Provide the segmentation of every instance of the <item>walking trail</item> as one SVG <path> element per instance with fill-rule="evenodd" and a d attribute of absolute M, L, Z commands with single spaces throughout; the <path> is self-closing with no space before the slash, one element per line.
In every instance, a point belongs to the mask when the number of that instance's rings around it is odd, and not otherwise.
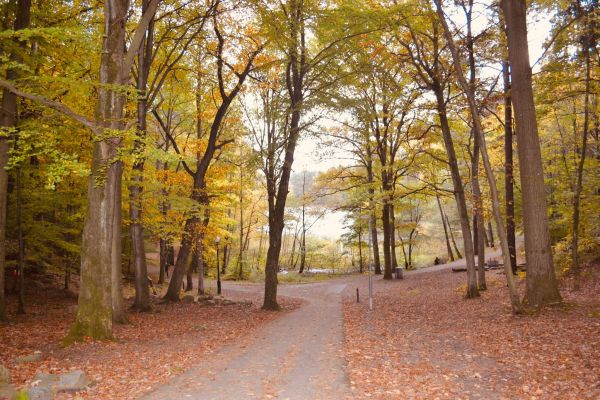
<path fill-rule="evenodd" d="M 342 292 L 348 284 L 356 280 L 365 280 L 366 275 L 350 278 L 338 279 L 312 284 L 280 285 L 278 291 L 280 295 L 302 299 L 304 303 L 301 307 L 269 323 L 256 332 L 254 337 L 247 337 L 218 351 L 208 360 L 172 380 L 171 382 L 146 396 L 145 400 L 188 399 L 216 400 L 221 399 L 333 399 L 340 400 L 353 398 L 350 388 L 350 383 L 345 373 L 345 359 L 343 351 L 343 339 Z M 241 285 L 224 281 L 224 292 L 241 291 L 257 293 L 263 290 L 263 285 L 251 284 Z M 405 276 L 465 266 L 463 259 L 450 263 L 408 272 Z M 496 250 L 486 253 L 486 259 L 498 257 L 500 252 Z"/>
<path fill-rule="evenodd" d="M 319 283 L 294 285 L 279 285 L 278 294 L 303 299 L 305 303 L 300 308 L 285 315 L 257 330 L 254 337 L 247 337 L 242 341 L 225 347 L 213 355 L 211 359 L 175 378 L 167 385 L 144 397 L 148 400 L 183 399 L 291 399 L 351 399 L 350 385 L 345 373 L 345 360 L 343 352 L 342 310 L 341 295 L 349 280 L 344 278 Z M 262 285 L 237 285 L 226 282 L 224 292 L 233 290 L 262 291 Z"/>

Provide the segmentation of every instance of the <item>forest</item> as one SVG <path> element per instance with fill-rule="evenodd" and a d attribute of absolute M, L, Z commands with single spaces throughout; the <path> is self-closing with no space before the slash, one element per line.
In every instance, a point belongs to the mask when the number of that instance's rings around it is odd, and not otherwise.
<path fill-rule="evenodd" d="M 185 321 L 186 330 L 202 325 L 252 330 L 304 309 L 292 284 L 348 284 L 343 307 L 348 322 L 351 300 L 362 301 L 375 280 L 376 291 L 404 278 L 392 296 L 433 290 L 420 272 L 433 265 L 454 267 L 445 284 L 460 285 L 451 295 L 463 304 L 506 304 L 494 314 L 517 321 L 561 309 L 578 306 L 594 333 L 584 341 L 586 347 L 599 337 L 600 285 L 600 5 L 598 0 L 417 1 L 413 0 L 0 0 L 0 353 L 0 367 L 9 372 L 16 355 L 27 355 L 34 348 L 18 341 L 23 332 L 48 329 L 51 345 L 66 349 L 152 334 L 154 315 Z M 37 368 L 14 367 L 17 388 L 24 388 Z M 597 382 L 584 396 L 600 394 L 600 364 L 590 356 L 590 370 Z M 40 319 L 50 309 L 67 315 L 56 328 Z M 255 308 L 246 308 L 243 292 L 253 291 Z M 188 304 L 214 305 L 200 315 Z M 136 398 L 147 391 L 140 386 L 124 398 Z M 353 331 L 345 331 L 346 346 L 352 347 Z M 379 398 L 410 398 L 388 391 Z M 89 398 L 119 398 L 101 391 Z"/>

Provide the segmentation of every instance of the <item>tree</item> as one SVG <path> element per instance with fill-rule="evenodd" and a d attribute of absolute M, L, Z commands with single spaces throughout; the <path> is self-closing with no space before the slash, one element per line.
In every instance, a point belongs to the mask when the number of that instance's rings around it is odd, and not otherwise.
<path fill-rule="evenodd" d="M 216 50 L 213 55 L 215 59 L 218 95 L 220 99 L 218 103 L 214 117 L 208 128 L 208 135 L 206 148 L 196 153 L 196 167 L 193 171 L 186 163 L 182 162 L 183 167 L 193 179 L 193 186 L 190 198 L 204 208 L 208 208 L 209 199 L 207 193 L 206 176 L 216 152 L 232 141 L 231 139 L 220 140 L 222 125 L 233 101 L 239 93 L 246 79 L 253 68 L 255 58 L 263 50 L 263 45 L 247 38 L 245 45 L 250 47 L 247 51 L 247 57 L 239 71 L 227 61 L 225 49 L 226 44 L 233 45 L 223 33 L 216 13 L 213 17 L 212 26 L 216 41 Z M 199 232 L 203 229 L 200 217 L 196 211 L 185 221 L 185 234 L 182 240 L 181 245 L 167 292 L 163 299 L 171 301 L 178 301 L 180 288 L 186 271 L 187 261 L 195 241 L 196 253 L 198 257 L 202 257 L 202 242 L 203 236 L 194 232 Z M 199 139 L 204 137 L 204 127 L 202 121 L 202 114 L 198 112 L 197 135 Z M 178 149 L 173 138 L 169 136 L 174 148 Z M 236 77 L 229 82 L 228 77 L 232 75 Z M 207 224 L 208 219 L 205 213 L 204 220 Z M 201 80 L 197 80 L 200 86 Z M 203 90 L 199 86 L 197 90 Z"/>
<path fill-rule="evenodd" d="M 0 140 L 0 321 L 6 320 L 5 281 L 6 238 L 7 198 L 8 174 L 6 169 L 8 165 L 8 161 L 9 145 L 8 141 L 10 133 L 15 128 L 18 114 L 17 103 L 17 96 L 5 87 L 2 92 L 2 99 L 0 113 L 0 127 L 1 131 Z M 14 22 L 14 30 L 17 31 L 27 28 L 30 22 L 31 4 L 31 0 L 17 0 Z M 6 74 L 6 79 L 11 80 L 16 78 L 17 71 L 9 69 Z M 22 57 L 15 51 L 9 56 L 12 61 L 17 60 Z"/>
<path fill-rule="evenodd" d="M 531 72 L 527 39 L 526 4 L 525 0 L 502 0 L 502 9 L 506 23 L 508 52 L 511 70 L 511 85 L 512 101 L 514 106 L 520 174 L 523 202 L 523 214 L 527 268 L 526 285 L 527 289 L 526 298 L 529 304 L 536 306 L 557 302 L 561 300 L 554 271 L 549 230 L 543 170 L 533 95 Z"/>
<path fill-rule="evenodd" d="M 453 58 L 457 78 L 461 87 L 467 98 L 473 124 L 474 133 L 478 137 L 480 150 L 490 189 L 493 215 L 500 239 L 507 283 L 508 284 L 511 301 L 511 305 L 514 313 L 521 313 L 522 309 L 514 281 L 510 264 L 510 254 L 506 237 L 506 232 L 502 218 L 500 208 L 499 196 L 497 188 L 496 181 L 489 157 L 478 108 L 475 98 L 474 88 L 468 84 L 461 67 L 462 63 L 460 56 L 456 47 L 442 8 L 441 0 L 434 0 L 436 5 L 437 13 L 443 28 L 445 36 Z"/>
<path fill-rule="evenodd" d="M 466 297 L 471 298 L 479 296 L 474 258 L 474 250 L 467 208 L 464 188 L 458 165 L 458 161 L 448 117 L 447 96 L 446 88 L 449 78 L 446 67 L 442 65 L 442 50 L 440 46 L 439 27 L 439 21 L 433 18 L 425 11 L 430 18 L 430 26 L 428 31 L 421 33 L 414 27 L 409 18 L 404 17 L 403 21 L 408 31 L 408 39 L 396 33 L 397 42 L 406 50 L 407 56 L 414 68 L 421 82 L 435 95 L 438 118 L 445 146 L 454 189 L 454 194 L 458 211 L 463 239 L 466 264 L 467 268 L 467 286 Z"/>

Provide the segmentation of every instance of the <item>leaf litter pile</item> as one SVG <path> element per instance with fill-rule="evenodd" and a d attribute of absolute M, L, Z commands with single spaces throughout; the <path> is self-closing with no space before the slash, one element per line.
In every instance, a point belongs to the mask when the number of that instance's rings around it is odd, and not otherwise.
<path fill-rule="evenodd" d="M 66 348 L 61 348 L 59 342 L 66 334 L 75 317 L 69 310 L 77 301 L 72 298 L 67 298 L 58 291 L 51 291 L 29 302 L 26 316 L 14 316 L 12 324 L 0 326 L 0 362 L 10 370 L 12 381 L 18 389 L 25 387 L 38 372 L 59 373 L 81 368 L 93 383 L 87 390 L 74 394 L 60 393 L 56 399 L 82 398 L 99 399 L 134 399 L 164 383 L 171 378 L 197 364 L 224 345 L 248 335 L 256 328 L 282 314 L 260 310 L 261 299 L 252 293 L 227 292 L 227 299 L 244 300 L 231 305 L 204 306 L 195 303 L 163 304 L 155 303 L 151 313 L 128 313 L 129 324 L 114 326 L 115 341 L 93 341 L 75 344 Z M 296 308 L 299 301 L 281 298 L 280 302 L 285 310 Z M 41 360 L 30 362 L 17 362 L 18 358 L 31 355 L 40 352 Z"/>
<path fill-rule="evenodd" d="M 348 360 L 348 373 L 356 398 L 401 399 L 600 399 L 600 265 L 588 268 L 581 291 L 573 292 L 565 287 L 561 292 L 565 304 L 522 316 L 512 316 L 503 274 L 487 272 L 488 288 L 478 299 L 463 299 L 465 274 L 445 271 L 407 275 L 403 281 L 384 281 L 377 278 L 374 283 L 374 311 L 368 312 L 366 277 L 360 290 L 362 301 L 356 304 L 355 287 L 347 288 L 344 304 L 345 349 Z M 520 281 L 520 290 L 524 292 L 524 281 Z"/>

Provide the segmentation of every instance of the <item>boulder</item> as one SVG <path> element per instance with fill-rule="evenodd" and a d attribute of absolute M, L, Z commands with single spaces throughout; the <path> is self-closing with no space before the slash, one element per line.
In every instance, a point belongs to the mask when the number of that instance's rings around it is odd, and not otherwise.
<path fill-rule="evenodd" d="M 65 373 L 57 374 L 37 373 L 32 382 L 32 387 L 37 388 L 50 388 L 52 392 L 56 393 L 59 392 L 74 392 L 83 390 L 91 383 L 87 378 L 85 374 L 82 370 L 76 370 Z"/>
<path fill-rule="evenodd" d="M 83 370 L 75 370 L 67 373 L 60 374 L 58 384 L 56 385 L 56 389 L 58 392 L 73 391 L 79 391 L 85 389 L 85 387 L 91 383 L 87 378 Z"/>
<path fill-rule="evenodd" d="M 10 373 L 8 369 L 3 365 L 0 364 L 0 385 L 3 384 L 9 384 L 11 381 Z"/>
<path fill-rule="evenodd" d="M 26 393 L 27 393 L 27 400 L 51 400 L 55 398 L 56 392 L 53 387 L 45 386 L 35 386 L 28 389 Z"/>
<path fill-rule="evenodd" d="M 37 373 L 34 377 L 31 383 L 31 387 L 53 387 L 57 385 L 59 381 L 59 376 L 55 374 L 41 373 Z"/>

